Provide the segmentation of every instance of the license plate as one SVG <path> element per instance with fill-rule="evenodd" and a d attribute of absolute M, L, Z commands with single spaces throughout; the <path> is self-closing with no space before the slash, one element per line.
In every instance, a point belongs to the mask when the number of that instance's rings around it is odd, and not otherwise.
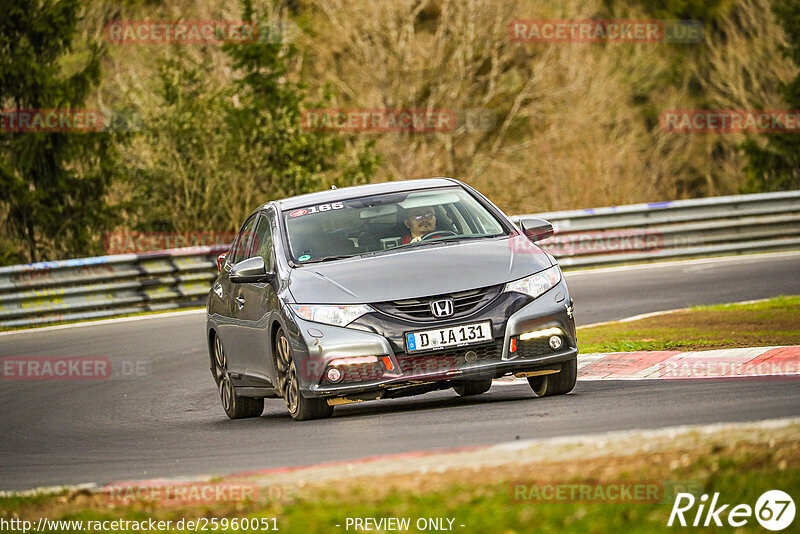
<path fill-rule="evenodd" d="M 407 352 L 413 352 L 463 346 L 493 340 L 491 322 L 487 321 L 479 323 L 434 329 L 423 331 L 406 333 Z"/>

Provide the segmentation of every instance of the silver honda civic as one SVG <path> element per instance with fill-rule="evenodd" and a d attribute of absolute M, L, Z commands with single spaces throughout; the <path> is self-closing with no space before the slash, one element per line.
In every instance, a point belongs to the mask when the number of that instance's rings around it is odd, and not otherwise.
<path fill-rule="evenodd" d="M 527 379 L 536 396 L 567 394 L 575 387 L 577 370 L 577 348 L 572 303 L 563 275 L 554 258 L 534 243 L 553 234 L 552 226 L 542 219 L 524 218 L 515 223 L 475 189 L 454 179 L 440 178 L 392 182 L 327 190 L 266 203 L 254 211 L 244 223 L 229 252 L 218 258 L 219 273 L 207 298 L 207 337 L 210 367 L 226 414 L 231 418 L 258 417 L 263 411 L 265 398 L 282 398 L 294 420 L 329 417 L 337 404 L 395 398 L 451 388 L 461 397 L 488 392 L 494 379 L 509 375 Z"/>

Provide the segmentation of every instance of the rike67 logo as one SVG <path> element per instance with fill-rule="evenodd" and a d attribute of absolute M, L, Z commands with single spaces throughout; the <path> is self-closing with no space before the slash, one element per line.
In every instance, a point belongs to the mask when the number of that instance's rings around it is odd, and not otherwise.
<path fill-rule="evenodd" d="M 672 527 L 677 519 L 678 526 L 688 526 L 690 520 L 693 527 L 723 526 L 726 521 L 730 527 L 741 527 L 749 523 L 754 516 L 758 523 L 764 528 L 771 531 L 780 531 L 785 529 L 793 523 L 796 511 L 795 504 L 791 496 L 780 490 L 768 490 L 758 498 L 754 508 L 747 504 L 730 505 L 719 502 L 719 492 L 714 493 L 710 501 L 708 495 L 704 494 L 698 499 L 690 493 L 679 493 L 674 502 L 667 525 Z"/>

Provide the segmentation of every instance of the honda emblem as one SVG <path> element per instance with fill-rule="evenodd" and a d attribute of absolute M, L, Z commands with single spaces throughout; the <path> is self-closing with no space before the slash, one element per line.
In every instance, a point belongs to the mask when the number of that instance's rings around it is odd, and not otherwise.
<path fill-rule="evenodd" d="M 454 312 L 454 303 L 452 299 L 442 299 L 444 300 L 432 301 L 430 303 L 430 308 L 432 313 L 434 317 L 440 318 L 452 316 Z"/>

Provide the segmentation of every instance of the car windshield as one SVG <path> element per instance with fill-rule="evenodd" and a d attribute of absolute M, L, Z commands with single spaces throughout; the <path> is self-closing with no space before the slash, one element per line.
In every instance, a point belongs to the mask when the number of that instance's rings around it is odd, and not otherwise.
<path fill-rule="evenodd" d="M 454 187 L 439 189 L 377 195 L 322 204 L 315 204 L 282 212 L 287 230 L 290 259 L 299 264 L 332 260 L 369 253 L 377 253 L 449 240 L 477 239 L 502 235 L 507 233 L 501 223 L 477 200 L 463 189 Z"/>

